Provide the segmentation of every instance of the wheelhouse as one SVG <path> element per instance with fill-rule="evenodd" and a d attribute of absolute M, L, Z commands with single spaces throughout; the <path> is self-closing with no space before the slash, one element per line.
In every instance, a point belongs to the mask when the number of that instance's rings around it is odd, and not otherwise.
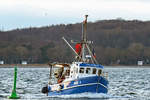
<path fill-rule="evenodd" d="M 103 66 L 96 64 L 88 64 L 80 62 L 81 63 L 77 62 L 75 62 L 71 65 L 74 67 L 71 67 L 70 72 L 70 78 L 74 78 L 72 79 L 77 78 L 85 77 L 94 76 L 100 76 L 102 73 Z"/>

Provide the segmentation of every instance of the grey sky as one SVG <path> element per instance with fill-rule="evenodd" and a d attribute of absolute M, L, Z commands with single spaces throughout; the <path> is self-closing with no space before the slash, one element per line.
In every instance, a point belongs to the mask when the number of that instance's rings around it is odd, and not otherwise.
<path fill-rule="evenodd" d="M 149 13 L 150 5 L 150 0 L 0 0 L 0 30 L 5 29 L 3 30 L 8 30 L 18 28 L 30 27 L 30 26 L 34 27 L 38 27 L 43 26 L 55 24 L 64 24 L 81 22 L 83 20 L 83 16 L 86 14 L 90 15 L 89 16 L 89 21 L 93 21 L 105 19 L 115 19 L 120 17 L 124 19 L 131 20 L 135 19 L 142 20 L 150 20 L 150 11 Z"/>

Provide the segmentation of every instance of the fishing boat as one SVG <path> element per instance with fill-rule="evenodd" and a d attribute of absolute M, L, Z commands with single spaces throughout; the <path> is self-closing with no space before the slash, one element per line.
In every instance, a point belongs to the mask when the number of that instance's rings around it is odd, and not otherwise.
<path fill-rule="evenodd" d="M 75 58 L 73 62 L 69 64 L 67 63 L 49 63 L 50 69 L 50 81 L 49 81 L 47 86 L 42 88 L 42 92 L 47 94 L 48 96 L 67 95 L 73 94 L 88 93 L 105 93 L 105 95 L 108 91 L 108 83 L 109 83 L 107 79 L 108 73 L 107 73 L 103 71 L 104 67 L 97 62 L 95 54 L 91 48 L 90 48 L 93 43 L 92 41 L 88 41 L 87 38 L 87 19 L 88 15 L 85 15 L 85 19 L 82 24 L 82 38 L 80 42 L 76 42 L 75 47 L 75 49 L 71 46 L 69 42 L 63 37 L 62 38 L 65 42 L 71 49 L 74 53 L 75 54 Z M 56 69 L 57 67 L 58 69 L 57 71 Z M 53 80 L 56 79 L 55 81 Z"/>

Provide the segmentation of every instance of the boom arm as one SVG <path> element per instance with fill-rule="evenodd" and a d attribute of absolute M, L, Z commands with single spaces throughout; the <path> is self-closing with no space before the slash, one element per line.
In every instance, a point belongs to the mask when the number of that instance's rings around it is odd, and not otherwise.
<path fill-rule="evenodd" d="M 81 61 L 82 59 L 81 58 L 77 53 L 68 42 L 63 36 L 62 38 L 73 51 L 79 58 Z"/>

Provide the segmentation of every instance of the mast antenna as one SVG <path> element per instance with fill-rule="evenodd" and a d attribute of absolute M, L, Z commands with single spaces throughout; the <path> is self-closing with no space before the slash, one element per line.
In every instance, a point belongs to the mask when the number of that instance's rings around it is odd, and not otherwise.
<path fill-rule="evenodd" d="M 83 26 L 82 31 L 82 41 L 86 42 L 86 40 L 87 36 L 86 38 L 87 30 L 87 19 L 88 15 L 85 15 L 85 21 L 84 19 L 82 26 L 83 24 L 82 28 Z"/>

